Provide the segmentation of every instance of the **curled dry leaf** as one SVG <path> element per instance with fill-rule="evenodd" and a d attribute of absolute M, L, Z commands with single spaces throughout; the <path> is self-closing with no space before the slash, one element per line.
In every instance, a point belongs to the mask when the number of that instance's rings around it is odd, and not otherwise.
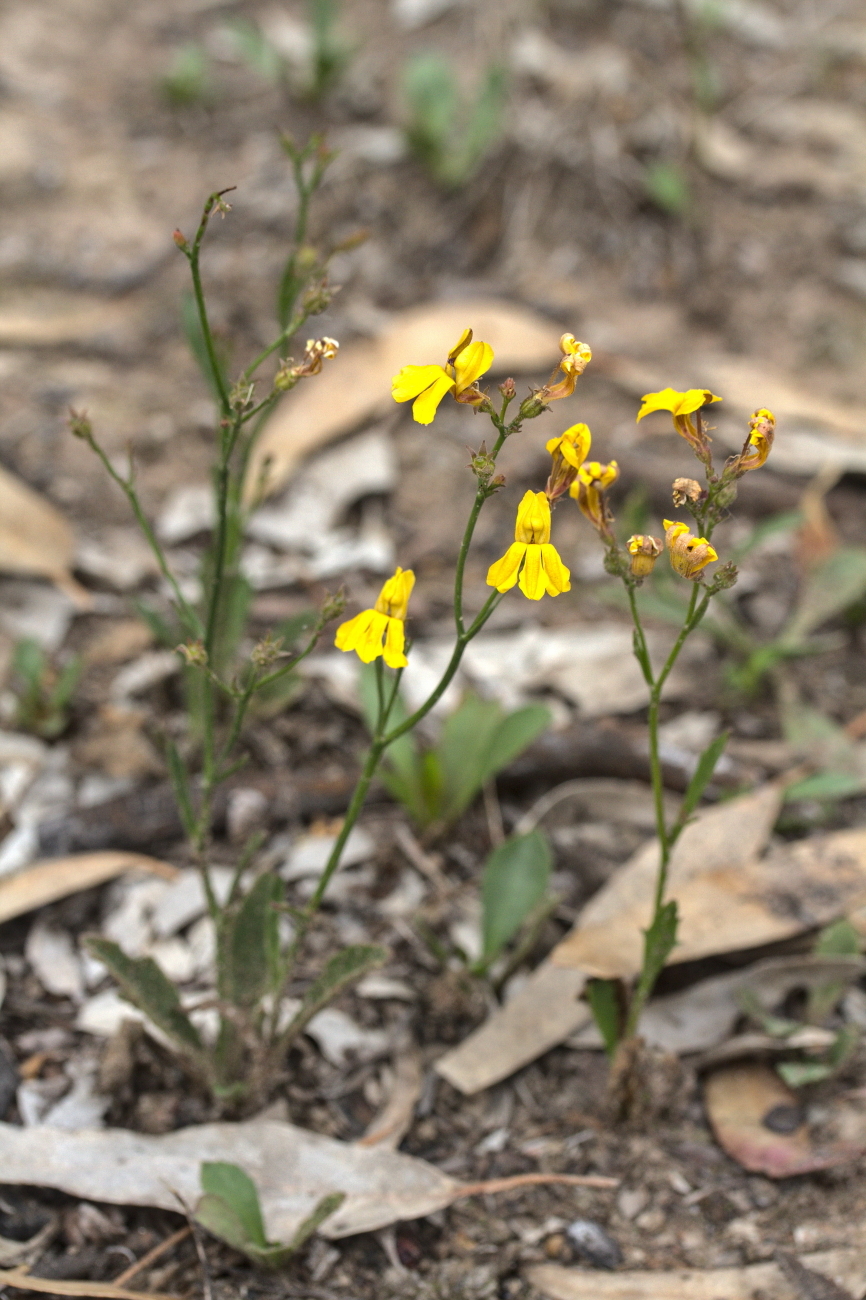
<path fill-rule="evenodd" d="M 423 1074 L 420 1059 L 416 1051 L 410 1049 L 398 1055 L 394 1062 L 393 1083 L 390 1093 L 381 1110 L 372 1120 L 365 1133 L 358 1141 L 358 1146 L 381 1147 L 396 1150 L 411 1125 L 417 1103 L 422 1092 Z"/>
<path fill-rule="evenodd" d="M 741 1267 L 660 1271 L 635 1270 L 610 1274 L 552 1264 L 535 1265 L 527 1270 L 527 1281 L 551 1300 L 722 1300 L 754 1300 L 758 1295 L 764 1300 L 802 1300 L 802 1295 L 775 1261 Z M 849 1248 L 837 1248 L 800 1257 L 803 1265 L 843 1288 L 842 1294 L 860 1296 L 866 1288 L 866 1244 Z M 862 1232 L 852 1230 L 852 1236 L 862 1237 Z"/>
<path fill-rule="evenodd" d="M 6 921 L 73 894 L 106 882 L 128 871 L 143 871 L 174 881 L 178 870 L 169 864 L 142 854 L 119 851 L 104 851 L 77 854 L 38 861 L 13 876 L 0 880 L 0 922 Z"/>
<path fill-rule="evenodd" d="M 863 1142 L 833 1142 L 822 1146 L 813 1142 L 798 1096 L 767 1065 L 750 1063 L 727 1066 L 710 1074 L 705 1081 L 705 1105 L 713 1132 L 723 1149 L 749 1171 L 775 1178 L 787 1177 L 837 1165 L 858 1157 L 864 1150 Z"/>
<path fill-rule="evenodd" d="M 0 1182 L 33 1184 L 55 1188 L 89 1200 L 125 1205 L 143 1205 L 176 1210 L 179 1200 L 194 1205 L 200 1192 L 200 1169 L 202 1161 L 223 1161 L 239 1165 L 256 1182 L 268 1237 L 272 1240 L 290 1240 L 323 1197 L 340 1190 L 347 1198 L 319 1231 L 333 1239 L 385 1227 L 395 1222 L 425 1216 L 466 1197 L 550 1181 L 605 1190 L 617 1187 L 617 1180 L 599 1176 L 531 1174 L 473 1184 L 459 1182 L 423 1160 L 381 1146 L 365 1147 L 322 1136 L 280 1121 L 262 1119 L 238 1123 L 216 1123 L 190 1127 L 157 1137 L 121 1130 L 68 1132 L 59 1143 L 56 1132 L 38 1127 L 26 1129 L 0 1123 Z"/>
<path fill-rule="evenodd" d="M 75 548 L 75 539 L 70 525 L 54 507 L 31 488 L 0 467 L 0 570 L 10 573 L 36 575 L 50 578 L 81 609 L 90 608 L 91 594 L 76 582 L 71 574 Z"/>
<path fill-rule="evenodd" d="M 490 342 L 495 352 L 495 373 L 525 373 L 550 368 L 558 360 L 559 327 L 533 312 L 502 301 L 477 299 L 465 302 L 430 303 L 395 315 L 379 338 L 349 342 L 323 373 L 310 382 L 302 384 L 282 401 L 261 435 L 252 458 L 247 481 L 250 494 L 256 494 L 264 476 L 269 494 L 286 482 L 301 458 L 319 446 L 358 427 L 374 414 L 395 409 L 389 391 L 393 376 L 405 364 L 441 363 L 454 342 L 470 324 L 477 338 Z"/>

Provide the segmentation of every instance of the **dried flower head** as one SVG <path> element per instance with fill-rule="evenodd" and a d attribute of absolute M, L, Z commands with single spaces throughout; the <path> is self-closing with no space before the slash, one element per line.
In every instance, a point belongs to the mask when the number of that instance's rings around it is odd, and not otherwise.
<path fill-rule="evenodd" d="M 707 564 L 714 562 L 718 559 L 717 553 L 706 538 L 694 536 L 690 531 L 688 525 L 682 522 L 663 520 L 666 533 L 665 540 L 668 548 L 672 567 L 680 575 L 693 580 L 698 580 Z"/>
<path fill-rule="evenodd" d="M 695 479 L 681 477 L 674 480 L 672 487 L 673 504 L 680 509 L 688 500 L 696 505 L 707 493 Z"/>
<path fill-rule="evenodd" d="M 634 535 L 627 541 L 627 549 L 631 557 L 630 573 L 632 577 L 641 580 L 650 574 L 663 549 L 663 542 L 659 539 L 649 535 Z"/>

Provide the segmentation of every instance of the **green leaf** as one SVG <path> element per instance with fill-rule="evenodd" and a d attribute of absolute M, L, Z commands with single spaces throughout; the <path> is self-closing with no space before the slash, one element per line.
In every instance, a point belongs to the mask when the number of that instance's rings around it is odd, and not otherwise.
<path fill-rule="evenodd" d="M 691 815 L 695 810 L 714 772 L 715 768 L 729 738 L 730 732 L 725 731 L 711 741 L 700 757 L 683 798 L 677 821 L 677 834 L 685 825 Z"/>
<path fill-rule="evenodd" d="M 202 1162 L 200 1180 L 203 1193 L 221 1198 L 232 1208 L 242 1228 L 245 1237 L 249 1242 L 263 1247 L 268 1245 L 256 1185 L 246 1172 L 237 1165 L 229 1162 Z"/>
<path fill-rule="evenodd" d="M 442 767 L 445 788 L 439 818 L 444 824 L 450 824 L 465 811 L 484 784 L 521 752 L 550 724 L 550 714 L 543 706 L 528 706 L 506 715 L 498 703 L 469 693 L 445 721 L 440 742 L 437 748 Z"/>
<path fill-rule="evenodd" d="M 776 1069 L 781 1078 L 791 1087 L 795 1088 L 822 1081 L 830 1076 L 833 1072 L 833 1067 L 819 1062 L 782 1062 L 777 1064 Z"/>
<path fill-rule="evenodd" d="M 866 785 L 866 777 L 854 773 L 835 771 L 828 771 L 813 775 L 787 787 L 784 796 L 786 802 L 806 799 L 825 800 L 830 801 L 849 797 L 861 793 Z"/>
<path fill-rule="evenodd" d="M 185 832 L 189 838 L 193 837 L 196 819 L 189 786 L 189 777 L 178 750 L 173 740 L 168 738 L 166 742 L 166 754 L 167 764 L 174 794 Z"/>
<path fill-rule="evenodd" d="M 675 946 L 678 926 L 678 912 L 676 900 L 671 900 L 662 906 L 651 924 L 644 932 L 644 953 L 642 967 L 635 996 L 642 998 L 641 1005 L 650 994 L 670 955 Z"/>
<path fill-rule="evenodd" d="M 303 997 L 302 1005 L 283 1035 L 284 1041 L 291 1041 L 302 1031 L 315 1014 L 329 1004 L 342 990 L 369 971 L 382 965 L 388 958 L 387 950 L 377 945 L 354 945 L 344 949 L 328 960 L 321 974 L 307 989 Z"/>
<path fill-rule="evenodd" d="M 273 985 L 278 958 L 278 911 L 273 905 L 283 900 L 284 884 L 276 873 L 266 872 L 257 879 L 235 912 L 224 917 L 220 935 L 220 984 L 223 995 L 237 1007 L 253 1007 Z"/>
<path fill-rule="evenodd" d="M 847 919 L 843 918 L 822 929 L 819 934 L 814 947 L 814 952 L 821 955 L 836 956 L 859 956 L 863 946 L 861 935 Z"/>
<path fill-rule="evenodd" d="M 346 1198 L 346 1194 L 342 1192 L 328 1194 L 322 1198 L 309 1216 L 301 1224 L 294 1235 L 290 1244 L 290 1249 L 294 1252 L 301 1248 L 309 1238 L 321 1225 L 328 1218 L 342 1205 Z"/>
<path fill-rule="evenodd" d="M 484 965 L 489 965 L 517 932 L 525 920 L 540 901 L 548 885 L 552 862 L 551 852 L 545 836 L 537 829 L 526 835 L 509 839 L 495 849 L 488 858 L 482 874 L 481 892 L 483 915 L 483 943 L 482 958 Z"/>
<path fill-rule="evenodd" d="M 182 1008 L 176 989 L 151 957 L 130 959 L 118 945 L 96 934 L 88 934 L 82 939 L 89 952 L 107 967 L 120 986 L 122 995 L 146 1015 L 153 1023 L 182 1047 L 197 1058 L 204 1057 L 204 1047 L 197 1031 Z"/>
<path fill-rule="evenodd" d="M 603 1040 L 607 1054 L 612 1057 L 619 1043 L 622 1032 L 622 1020 L 618 981 L 598 978 L 588 980 L 586 994 L 592 1014 Z"/>
<path fill-rule="evenodd" d="M 798 644 L 822 624 L 839 614 L 862 597 L 866 589 L 866 547 L 841 547 L 812 570 L 804 581 L 797 605 L 792 616 L 782 634 L 781 640 L 787 644 Z"/>

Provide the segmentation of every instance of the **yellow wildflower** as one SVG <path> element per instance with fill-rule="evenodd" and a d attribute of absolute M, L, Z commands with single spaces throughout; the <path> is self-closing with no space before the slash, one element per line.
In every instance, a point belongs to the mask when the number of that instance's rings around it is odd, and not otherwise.
<path fill-rule="evenodd" d="M 559 346 L 563 356 L 558 368 L 563 374 L 564 378 L 555 384 L 551 380 L 535 395 L 545 404 L 552 400 L 556 400 L 572 395 L 578 379 L 592 359 L 592 353 L 589 346 L 577 340 L 573 334 L 565 333 L 560 338 Z"/>
<path fill-rule="evenodd" d="M 634 535 L 627 541 L 627 549 L 631 557 L 631 576 L 641 580 L 652 572 L 655 564 L 663 549 L 663 543 L 658 539 L 649 535 Z"/>
<path fill-rule="evenodd" d="M 486 583 L 504 593 L 518 583 L 523 594 L 530 599 L 539 600 L 546 593 L 553 596 L 570 590 L 570 572 L 563 564 L 556 550 L 550 542 L 551 524 L 550 504 L 544 492 L 526 491 L 517 511 L 514 542 L 503 557 L 489 567 Z"/>
<path fill-rule="evenodd" d="M 776 421 L 772 413 L 765 408 L 760 408 L 752 417 L 749 422 L 750 433 L 743 451 L 729 462 L 729 467 L 737 477 L 749 470 L 760 468 L 765 464 L 773 445 Z"/>
<path fill-rule="evenodd" d="M 707 452 L 708 441 L 700 426 L 692 421 L 691 416 L 705 405 L 723 400 L 708 390 L 692 389 L 682 392 L 669 387 L 658 392 L 644 395 L 637 418 L 638 422 L 648 414 L 657 411 L 668 411 L 672 414 L 675 430 L 691 444 L 696 451 Z"/>
<path fill-rule="evenodd" d="M 699 579 L 705 566 L 717 560 L 719 556 L 706 538 L 693 536 L 686 523 L 664 520 L 663 525 L 666 531 L 665 539 L 669 550 L 671 565 L 678 574 L 693 580 Z"/>
<path fill-rule="evenodd" d="M 439 404 L 450 391 L 456 399 L 472 405 L 484 400 L 482 393 L 474 387 L 477 381 L 490 367 L 494 354 L 490 345 L 481 341 L 472 342 L 472 329 L 467 329 L 449 354 L 445 367 L 434 365 L 419 366 L 409 365 L 403 367 L 392 381 L 392 396 L 397 403 L 413 400 L 413 416 L 416 422 L 427 425 L 433 421 Z"/>
<path fill-rule="evenodd" d="M 415 581 L 414 571 L 398 568 L 394 575 L 385 582 L 373 609 L 365 610 L 338 627 L 335 640 L 336 648 L 348 652 L 355 651 L 363 663 L 369 663 L 381 655 L 390 668 L 405 668 L 408 662 L 404 652 L 404 625 L 408 603 Z"/>
<path fill-rule="evenodd" d="M 584 514 L 603 536 L 611 537 L 611 529 L 612 517 L 605 498 L 606 491 L 618 477 L 619 471 L 617 461 L 612 461 L 606 465 L 595 462 L 584 463 L 579 469 L 575 480 L 569 490 L 570 496 L 577 500 L 578 506 Z"/>
<path fill-rule="evenodd" d="M 589 451 L 591 443 L 591 434 L 587 425 L 579 422 L 558 436 L 547 441 L 546 448 L 552 458 L 552 466 L 545 491 L 549 500 L 553 501 L 563 494 L 572 484 Z"/>

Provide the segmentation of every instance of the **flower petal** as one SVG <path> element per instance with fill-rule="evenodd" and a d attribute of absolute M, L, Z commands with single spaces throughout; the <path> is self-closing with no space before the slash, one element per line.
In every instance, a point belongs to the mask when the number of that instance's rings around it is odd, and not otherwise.
<path fill-rule="evenodd" d="M 486 342 L 477 340 L 465 347 L 454 360 L 456 392 L 460 393 L 470 386 L 491 367 L 494 355 L 492 347 Z"/>
<path fill-rule="evenodd" d="M 335 637 L 335 644 L 338 649 L 349 652 L 354 651 L 365 664 L 382 654 L 382 639 L 387 625 L 387 616 L 375 610 L 365 610 L 339 627 Z"/>
<path fill-rule="evenodd" d="M 398 618 L 388 618 L 384 649 L 383 653 L 385 662 L 387 666 L 394 669 L 407 667 L 408 661 L 404 652 L 405 639 L 404 632 L 404 622 Z"/>
<path fill-rule="evenodd" d="M 440 367 L 439 375 L 429 387 L 416 398 L 412 408 L 414 421 L 424 425 L 432 423 L 439 405 L 447 393 L 453 391 L 455 386 L 454 382 Z"/>
<path fill-rule="evenodd" d="M 541 599 L 546 592 L 547 584 L 541 561 L 541 545 L 528 545 L 526 549 L 526 558 L 520 573 L 519 582 L 520 589 L 527 598 L 535 600 Z"/>
<path fill-rule="evenodd" d="M 540 547 L 542 563 L 547 579 L 547 591 L 549 595 L 554 596 L 570 590 L 570 571 L 563 563 L 555 547 L 551 544 L 547 544 Z"/>
<path fill-rule="evenodd" d="M 437 365 L 428 365 L 422 366 L 408 365 L 403 367 L 392 380 L 392 395 L 395 401 L 402 402 L 414 399 L 432 384 L 442 377 L 449 378 L 443 368 Z"/>
<path fill-rule="evenodd" d="M 503 557 L 490 566 L 486 579 L 486 583 L 503 593 L 511 589 L 516 583 L 519 569 L 528 547 L 524 544 L 514 542 Z"/>

